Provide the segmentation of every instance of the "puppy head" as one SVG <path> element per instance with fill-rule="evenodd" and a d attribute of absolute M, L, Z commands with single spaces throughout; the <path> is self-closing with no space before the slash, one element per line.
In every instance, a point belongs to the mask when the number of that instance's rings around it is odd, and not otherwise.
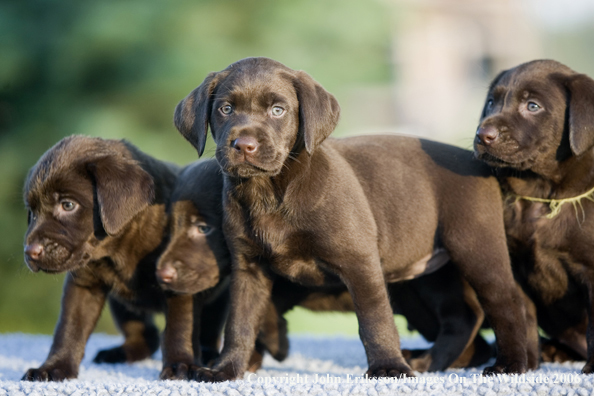
<path fill-rule="evenodd" d="M 79 136 L 72 136 L 62 140 L 44 154 L 28 174 L 24 189 L 24 198 L 28 213 L 28 229 L 25 236 L 25 260 L 31 271 L 60 272 L 73 270 L 86 264 L 93 256 L 94 250 L 104 237 L 116 237 L 135 216 L 149 205 L 153 198 L 153 180 L 130 156 L 122 142 Z"/>
<path fill-rule="evenodd" d="M 212 288 L 218 284 L 221 274 L 231 264 L 222 229 L 222 179 L 218 164 L 213 160 L 196 162 L 183 171 L 178 180 L 173 195 L 173 203 L 170 209 L 171 223 L 170 242 L 157 263 L 157 278 L 163 288 L 177 292 L 194 294 Z"/>
<path fill-rule="evenodd" d="M 572 156 L 580 156 L 594 145 L 594 81 L 585 75 L 577 73 L 557 62 L 550 60 L 539 60 L 520 65 L 512 69 L 502 72 L 491 84 L 476 134 L 474 145 L 476 155 L 491 165 L 501 167 L 510 167 L 521 170 L 532 170 L 537 173 L 550 168 L 552 163 L 560 162 Z"/>
<path fill-rule="evenodd" d="M 340 110 L 337 100 L 306 73 L 293 70 L 273 60 L 266 58 L 247 58 L 234 63 L 221 72 L 210 74 L 203 83 L 178 104 L 174 118 L 175 125 L 185 138 L 202 154 L 209 124 L 214 139 L 217 144 L 216 157 L 224 171 L 233 176 L 246 178 L 260 175 L 273 176 L 279 173 L 291 152 L 298 152 L 304 148 L 311 154 L 315 149 L 334 129 L 338 121 Z"/>

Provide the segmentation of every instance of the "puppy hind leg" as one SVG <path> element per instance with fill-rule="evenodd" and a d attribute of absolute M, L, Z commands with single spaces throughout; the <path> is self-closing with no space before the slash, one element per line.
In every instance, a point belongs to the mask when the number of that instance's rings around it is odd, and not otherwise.
<path fill-rule="evenodd" d="M 407 360 L 413 369 L 420 372 L 431 371 L 442 371 L 453 365 L 457 367 L 466 367 L 474 354 L 473 341 L 484 318 L 484 314 L 475 294 L 468 285 L 463 283 L 460 273 L 453 263 L 449 263 L 433 273 L 405 282 L 399 287 L 389 286 L 391 298 L 399 297 L 400 302 L 394 301 L 393 307 L 399 309 L 406 317 L 411 326 L 418 330 L 424 338 L 435 343 L 430 349 L 410 351 Z"/>
<path fill-rule="evenodd" d="M 479 230 L 475 229 L 470 232 L 464 232 L 464 225 L 450 226 L 450 232 L 443 235 L 444 243 L 453 261 L 457 264 L 465 278 L 476 293 L 489 321 L 495 332 L 498 353 L 495 365 L 484 370 L 485 374 L 504 373 L 524 373 L 527 368 L 527 340 L 526 319 L 524 302 L 513 277 L 502 223 L 500 228 L 490 223 Z M 485 239 L 490 244 L 484 244 Z"/>
<path fill-rule="evenodd" d="M 535 305 L 533 302 L 522 289 L 520 285 L 516 285 L 522 297 L 524 304 L 527 335 L 527 357 L 528 369 L 535 370 L 539 367 L 540 357 L 540 337 L 538 331 L 537 314 Z"/>
<path fill-rule="evenodd" d="M 440 330 L 434 345 L 430 350 L 433 359 L 427 371 L 442 371 L 450 367 L 467 367 L 475 353 L 475 339 L 484 319 L 484 313 L 472 289 L 462 278 L 456 268 L 452 267 L 450 271 L 450 277 L 447 281 L 448 288 L 442 291 L 439 301 L 436 306 L 437 312 L 440 319 Z M 442 278 L 442 286 L 436 286 L 444 289 Z"/>

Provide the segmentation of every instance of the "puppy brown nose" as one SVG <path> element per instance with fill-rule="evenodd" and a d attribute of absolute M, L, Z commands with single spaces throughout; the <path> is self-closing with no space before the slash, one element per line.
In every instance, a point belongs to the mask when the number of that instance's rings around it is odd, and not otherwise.
<path fill-rule="evenodd" d="M 38 243 L 32 243 L 34 244 L 26 245 L 24 252 L 28 259 L 35 261 L 38 261 L 44 253 L 44 249 L 42 245 Z"/>
<path fill-rule="evenodd" d="M 177 278 L 177 272 L 175 268 L 170 264 L 166 264 L 163 268 L 157 270 L 157 276 L 160 280 L 161 282 L 166 283 L 170 283 L 174 282 Z"/>
<path fill-rule="evenodd" d="M 496 128 L 492 126 L 487 126 L 489 127 L 481 127 L 477 130 L 476 134 L 478 138 L 483 144 L 487 146 L 491 145 L 494 141 L 496 141 L 499 136 L 499 133 Z"/>
<path fill-rule="evenodd" d="M 241 152 L 248 154 L 252 154 L 256 152 L 259 146 L 258 141 L 253 137 L 247 136 L 243 136 L 236 139 L 232 142 L 232 147 Z"/>

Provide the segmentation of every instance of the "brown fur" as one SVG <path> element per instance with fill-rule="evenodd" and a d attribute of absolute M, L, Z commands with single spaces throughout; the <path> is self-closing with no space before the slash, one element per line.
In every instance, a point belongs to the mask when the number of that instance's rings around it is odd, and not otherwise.
<path fill-rule="evenodd" d="M 155 275 L 156 260 L 162 251 L 167 227 L 166 206 L 178 173 L 176 166 L 158 161 L 143 153 L 127 142 L 79 136 L 72 136 L 62 140 L 44 154 L 30 172 L 26 181 L 24 195 L 29 214 L 29 225 L 25 238 L 25 258 L 30 270 L 51 273 L 67 271 L 60 316 L 49 356 L 40 368 L 28 370 L 23 380 L 60 380 L 76 378 L 87 340 L 94 328 L 104 304 L 108 300 L 116 323 L 126 338 L 122 346 L 100 352 L 94 360 L 98 362 L 129 362 L 149 357 L 159 347 L 159 333 L 152 319 L 152 312 L 166 312 L 167 324 L 163 341 L 163 378 L 183 378 L 194 361 L 191 341 L 192 319 L 185 311 L 194 304 L 191 295 L 179 296 L 161 291 Z"/>
<path fill-rule="evenodd" d="M 484 315 L 474 292 L 460 276 L 453 264 L 448 264 L 433 273 L 402 284 L 391 284 L 389 290 L 394 312 L 404 314 L 412 327 L 418 329 L 425 338 L 436 343 L 432 349 L 411 351 L 408 360 L 414 370 L 421 371 L 445 370 L 448 366 L 462 367 L 473 366 L 485 363 L 492 355 L 491 349 L 477 333 L 483 321 Z M 231 260 L 222 230 L 223 216 L 222 200 L 223 178 L 218 164 L 212 159 L 191 164 L 181 173 L 172 197 L 172 224 L 171 239 L 157 266 L 157 273 L 174 271 L 174 279 L 165 285 L 170 289 L 184 293 L 198 293 L 228 279 L 231 268 Z M 262 350 L 267 350 L 278 360 L 284 359 L 288 352 L 287 327 L 282 315 L 297 305 L 316 311 L 354 311 L 355 307 L 347 290 L 343 287 L 330 291 L 310 289 L 277 277 L 272 292 L 272 302 L 269 306 L 259 333 L 256 350 L 248 366 L 250 371 L 261 364 Z"/>
<path fill-rule="evenodd" d="M 586 333 L 583 325 L 587 314 L 590 319 L 587 344 L 587 363 L 583 370 L 587 374 L 594 370 L 594 332 L 591 301 L 594 284 L 594 263 L 591 252 L 594 247 L 594 204 L 586 198 L 576 207 L 569 203 L 564 205 L 558 215 L 551 219 L 543 217 L 551 212 L 548 204 L 516 198 L 520 196 L 548 199 L 572 198 L 594 188 L 594 80 L 552 60 L 540 60 L 523 64 L 501 73 L 491 84 L 475 141 L 475 154 L 496 169 L 505 198 L 505 223 L 515 274 L 537 306 L 538 323 L 554 340 L 572 349 L 575 353 L 563 355 L 586 357 Z M 559 360 L 554 352 L 548 359 Z"/>
<path fill-rule="evenodd" d="M 170 211 L 171 223 L 170 239 L 157 264 L 157 276 L 163 288 L 167 290 L 187 294 L 195 294 L 195 301 L 203 302 L 194 304 L 194 343 L 207 339 L 218 340 L 228 311 L 227 301 L 230 270 L 230 258 L 222 230 L 223 211 L 222 206 L 222 179 L 218 165 L 215 160 L 197 161 L 185 167 L 179 176 L 172 194 Z M 288 352 L 288 342 L 285 322 L 281 323 L 272 306 L 268 308 L 256 346 L 256 350 L 251 359 L 250 370 L 255 370 L 261 366 L 264 351 L 268 351 L 276 360 L 283 361 Z M 202 360 L 209 362 L 218 356 L 218 348 L 206 350 Z M 209 305 L 213 299 L 221 300 L 221 295 L 225 296 L 224 304 Z M 163 274 L 170 274 L 171 279 L 164 281 Z"/>
<path fill-rule="evenodd" d="M 235 63 L 221 72 L 212 74 L 176 108 L 175 123 L 181 133 L 202 153 L 208 125 L 217 144 L 216 157 L 225 175 L 225 232 L 232 255 L 231 307 L 222 355 L 213 371 L 202 370 L 201 380 L 222 380 L 236 378 L 245 371 L 258 326 L 270 298 L 273 273 L 309 287 L 325 288 L 346 285 L 353 300 L 369 365 L 368 374 L 374 376 L 413 375 L 401 353 L 385 283 L 419 276 L 424 270 L 415 264 L 442 247 L 477 293 L 497 336 L 498 359 L 486 372 L 523 372 L 527 369 L 526 332 L 522 300 L 514 283 L 509 262 L 501 210 L 499 187 L 488 168 L 473 160 L 471 153 L 449 146 L 423 140 L 394 136 L 368 136 L 338 140 L 327 139 L 338 121 L 339 107 L 336 99 L 309 76 L 267 58 L 249 58 Z"/>

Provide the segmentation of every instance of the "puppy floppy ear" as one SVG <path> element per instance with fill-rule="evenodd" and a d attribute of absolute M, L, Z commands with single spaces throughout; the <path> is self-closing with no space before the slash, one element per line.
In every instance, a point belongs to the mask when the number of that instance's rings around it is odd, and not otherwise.
<path fill-rule="evenodd" d="M 301 71 L 297 71 L 294 83 L 299 103 L 299 131 L 303 134 L 306 150 L 310 154 L 328 137 L 335 128 L 338 122 L 340 113 L 340 107 L 335 97 L 327 91 L 311 77 L 306 73 Z"/>
<path fill-rule="evenodd" d="M 210 73 L 205 79 L 202 84 L 195 89 L 184 99 L 176 106 L 174 117 L 174 123 L 179 132 L 196 148 L 200 157 L 203 153 L 207 137 L 209 118 L 212 105 L 212 94 L 218 81 L 217 76 L 220 73 Z"/>
<path fill-rule="evenodd" d="M 569 136 L 571 151 L 577 156 L 581 155 L 587 150 L 594 145 L 594 80 L 583 74 L 579 74 L 570 78 L 566 84 L 570 94 L 569 107 Z"/>
<path fill-rule="evenodd" d="M 87 164 L 87 169 L 94 179 L 99 214 L 105 231 L 109 235 L 116 235 L 140 212 L 149 206 L 154 198 L 154 182 L 151 176 L 141 168 L 137 162 L 117 155 L 110 155 L 93 160 Z"/>

